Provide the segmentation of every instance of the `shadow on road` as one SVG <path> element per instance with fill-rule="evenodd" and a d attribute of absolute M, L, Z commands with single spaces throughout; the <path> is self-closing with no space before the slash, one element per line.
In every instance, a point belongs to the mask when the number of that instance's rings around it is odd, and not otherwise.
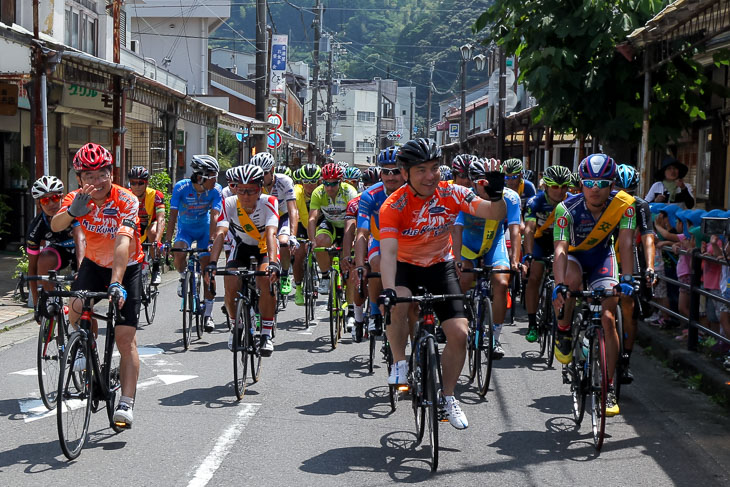
<path fill-rule="evenodd" d="M 312 353 L 325 353 L 332 350 L 329 337 L 322 336 L 312 340 L 292 340 L 280 343 L 278 340 L 274 340 L 275 348 L 275 353 L 292 350 L 303 350 Z"/>
<path fill-rule="evenodd" d="M 309 375 L 318 375 L 341 374 L 349 378 L 356 378 L 369 377 L 370 375 L 367 369 L 367 365 L 368 357 L 360 355 L 352 357 L 346 362 L 341 361 L 321 362 L 315 363 L 298 369 L 301 373 Z"/>
<path fill-rule="evenodd" d="M 357 415 L 360 419 L 381 419 L 390 416 L 392 412 L 390 405 L 387 386 L 379 386 L 370 389 L 365 392 L 365 397 L 355 396 L 339 396 L 322 398 L 313 403 L 296 407 L 300 414 L 315 416 L 327 416 L 340 413 Z"/>
<path fill-rule="evenodd" d="M 180 406 L 201 405 L 213 409 L 232 407 L 237 407 L 239 403 L 236 399 L 234 390 L 231 382 L 224 385 L 208 386 L 203 388 L 189 389 L 177 394 L 159 399 L 160 406 L 167 406 L 176 407 Z M 247 386 L 246 395 L 255 395 L 256 391 L 251 391 Z"/>

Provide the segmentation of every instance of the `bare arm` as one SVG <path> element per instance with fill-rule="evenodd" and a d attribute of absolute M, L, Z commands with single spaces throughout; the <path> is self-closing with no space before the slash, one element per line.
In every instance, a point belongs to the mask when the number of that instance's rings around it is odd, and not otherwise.
<path fill-rule="evenodd" d="M 278 262 L 277 253 L 278 246 L 277 235 L 277 226 L 266 226 L 265 231 L 264 237 L 267 245 L 267 250 L 268 258 L 270 263 L 274 263 Z"/>
<path fill-rule="evenodd" d="M 51 230 L 54 232 L 60 232 L 67 228 L 73 223 L 74 217 L 70 216 L 67 211 L 66 212 L 58 213 L 52 218 L 51 223 Z"/>
<path fill-rule="evenodd" d="M 80 225 L 73 229 L 73 237 L 75 244 L 75 250 L 77 261 L 79 267 L 85 256 L 85 252 L 86 244 L 85 235 L 83 229 L 81 225 Z"/>
<path fill-rule="evenodd" d="M 287 205 L 289 218 L 289 226 L 291 230 L 291 235 L 296 235 L 296 231 L 298 224 L 299 220 L 299 216 L 298 211 L 296 204 L 296 200 L 290 200 L 292 201 L 287 201 Z"/>
<path fill-rule="evenodd" d="M 510 224 L 509 228 L 511 244 L 509 251 L 510 251 L 510 260 L 512 269 L 518 269 L 520 256 L 521 245 L 521 241 L 520 224 Z"/>
<path fill-rule="evenodd" d="M 476 209 L 474 216 L 485 219 L 492 220 L 497 220 L 499 221 L 505 218 L 506 214 L 506 204 L 504 200 L 492 201 L 480 200 Z"/>
<path fill-rule="evenodd" d="M 28 254 L 28 275 L 37 275 L 37 265 L 39 257 L 38 254 Z M 29 287 L 31 291 L 33 298 L 33 303 L 38 303 L 38 292 L 37 290 L 39 282 L 29 282 Z"/>
<path fill-rule="evenodd" d="M 532 254 L 533 252 L 535 240 L 535 236 L 537 224 L 536 220 L 529 220 L 525 222 L 525 227 L 524 240 L 523 242 L 526 254 Z"/>
<path fill-rule="evenodd" d="M 172 241 L 173 232 L 175 231 L 178 214 L 178 209 L 170 209 L 169 216 L 169 225 L 167 226 L 165 239 L 168 243 Z"/>
<path fill-rule="evenodd" d="M 397 239 L 391 238 L 387 238 L 380 241 L 381 255 L 381 278 L 384 289 L 395 289 L 395 279 L 397 263 L 397 257 L 398 243 Z"/>
<path fill-rule="evenodd" d="M 345 228 L 343 237 L 342 252 L 342 257 L 346 260 L 351 256 L 353 243 L 355 237 L 356 227 L 356 219 L 349 219 L 345 221 Z"/>
<path fill-rule="evenodd" d="M 635 229 L 619 229 L 619 249 L 620 255 L 628 257 L 621 259 L 621 274 L 627 276 L 633 275 L 633 258 L 629 258 L 629 256 L 633 256 L 634 234 Z M 653 259 L 652 264 L 653 266 Z"/>
<path fill-rule="evenodd" d="M 309 215 L 308 228 L 307 227 L 309 240 L 312 242 L 314 242 L 316 231 L 316 224 L 319 218 L 320 214 L 320 209 L 310 209 Z"/>
<path fill-rule="evenodd" d="M 356 267 L 364 266 L 367 258 L 367 253 L 368 241 L 370 233 L 369 230 L 362 228 L 356 228 L 355 247 L 355 257 Z"/>
<path fill-rule="evenodd" d="M 129 248 L 132 243 L 132 239 L 126 235 L 120 235 L 118 234 L 115 240 L 114 254 L 112 268 L 112 274 L 110 283 L 118 282 L 121 283 L 123 279 L 129 259 Z"/>
<path fill-rule="evenodd" d="M 211 236 L 215 235 L 217 224 L 218 218 L 220 214 L 220 211 L 215 209 L 211 209 L 210 212 L 210 222 L 209 235 Z"/>
<path fill-rule="evenodd" d="M 220 255 L 226 235 L 229 229 L 223 226 L 218 226 L 215 233 L 214 240 L 212 246 L 210 260 L 211 263 L 216 263 Z"/>
<path fill-rule="evenodd" d="M 165 211 L 161 211 L 156 214 L 157 230 L 156 238 L 156 242 L 161 242 L 165 233 Z"/>
<path fill-rule="evenodd" d="M 568 260 L 568 242 L 566 241 L 558 240 L 554 242 L 554 258 L 553 271 L 556 284 L 565 284 L 565 280 Z"/>
<path fill-rule="evenodd" d="M 655 236 L 650 233 L 649 234 L 641 236 L 642 244 L 644 248 L 645 261 L 646 261 L 645 265 L 648 270 L 654 271 L 654 264 L 656 248 L 655 245 Z"/>
<path fill-rule="evenodd" d="M 456 263 L 459 264 L 462 259 L 461 251 L 463 243 L 463 225 L 453 225 L 450 230 L 452 242 L 452 250 L 454 254 Z"/>

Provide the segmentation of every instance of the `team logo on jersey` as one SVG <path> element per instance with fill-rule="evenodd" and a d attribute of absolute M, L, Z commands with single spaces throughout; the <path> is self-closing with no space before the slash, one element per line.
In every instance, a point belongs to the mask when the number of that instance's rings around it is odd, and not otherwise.
<path fill-rule="evenodd" d="M 567 218 L 566 219 L 563 215 L 556 220 L 556 224 L 557 224 L 559 228 L 563 229 L 566 228 L 568 223 Z"/>
<path fill-rule="evenodd" d="M 630 218 L 634 217 L 635 213 L 634 207 L 630 206 L 626 209 L 625 214 L 625 216 Z"/>
<path fill-rule="evenodd" d="M 102 211 L 103 215 L 108 216 L 117 216 L 118 212 L 119 211 L 115 208 L 107 208 Z"/>
<path fill-rule="evenodd" d="M 436 215 L 445 213 L 446 212 L 446 208 L 441 206 L 436 206 L 434 207 L 429 209 L 429 213 L 432 215 Z"/>

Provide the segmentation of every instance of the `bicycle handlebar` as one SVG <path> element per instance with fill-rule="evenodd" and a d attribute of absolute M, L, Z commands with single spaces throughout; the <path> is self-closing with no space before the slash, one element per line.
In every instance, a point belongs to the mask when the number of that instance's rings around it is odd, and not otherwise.
<path fill-rule="evenodd" d="M 66 282 L 73 282 L 76 278 L 72 275 L 65 275 L 49 274 L 47 275 L 42 275 L 24 276 L 24 281 L 45 281 L 61 283 Z"/>
<path fill-rule="evenodd" d="M 211 248 L 200 248 L 188 249 L 174 248 L 169 249 L 173 252 L 179 252 L 192 254 L 197 253 L 205 253 L 210 252 Z"/>

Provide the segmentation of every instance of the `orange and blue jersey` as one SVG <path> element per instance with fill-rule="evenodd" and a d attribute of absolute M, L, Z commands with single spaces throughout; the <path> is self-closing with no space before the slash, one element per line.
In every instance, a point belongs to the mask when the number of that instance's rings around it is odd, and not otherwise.
<path fill-rule="evenodd" d="M 382 204 L 386 201 L 387 196 L 383 182 L 379 182 L 368 189 L 361 194 L 357 220 L 357 228 L 367 229 L 375 241 L 380 241 L 380 228 L 379 215 Z"/>

